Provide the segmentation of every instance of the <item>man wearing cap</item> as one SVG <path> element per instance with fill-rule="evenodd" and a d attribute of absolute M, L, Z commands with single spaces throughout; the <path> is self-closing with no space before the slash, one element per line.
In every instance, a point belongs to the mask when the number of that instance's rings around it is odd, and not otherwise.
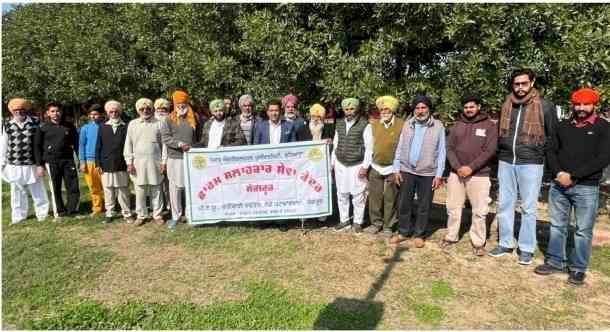
<path fill-rule="evenodd" d="M 196 146 L 207 148 L 213 148 L 233 146 L 247 145 L 247 140 L 239 125 L 238 121 L 233 118 L 229 117 L 226 113 L 222 99 L 216 99 L 210 102 L 209 107 L 212 114 L 211 120 L 207 121 L 204 125 L 200 142 Z"/>
<path fill-rule="evenodd" d="M 171 104 L 167 99 L 159 98 L 154 101 L 154 107 L 155 111 L 154 115 L 156 119 L 160 121 L 160 123 L 169 115 Z M 169 180 L 167 176 L 167 172 L 163 172 L 162 176 L 163 178 L 161 184 L 161 192 L 162 200 L 164 204 L 164 209 L 171 212 L 170 196 L 169 189 Z M 163 148 L 162 154 L 167 158 L 167 146 L 163 143 L 162 150 Z M 167 165 L 167 160 L 162 160 L 162 165 Z"/>
<path fill-rule="evenodd" d="M 349 218 L 350 198 L 351 194 L 353 209 L 353 232 L 361 233 L 367 196 L 366 191 L 368 170 L 371 162 L 372 137 L 371 126 L 365 117 L 361 116 L 359 99 L 354 98 L 347 98 L 342 101 L 341 106 L 345 116 L 336 123 L 336 130 L 333 140 L 334 149 L 332 154 L 331 163 L 335 173 L 340 222 L 335 228 L 339 231 L 350 226 Z"/>
<path fill-rule="evenodd" d="M 432 117 L 432 103 L 428 97 L 420 95 L 415 97 L 412 103 L 413 115 L 403 126 L 394 159 L 394 177 L 396 185 L 400 186 L 399 234 L 391 238 L 390 243 L 398 243 L 410 236 L 415 236 L 415 247 L 422 248 L 425 244 L 426 230 L 434 191 L 441 186 L 446 157 L 445 138 L 445 129 L 441 122 Z M 412 217 L 415 193 L 417 193 L 418 204 L 415 221 Z"/>
<path fill-rule="evenodd" d="M 536 232 L 537 206 L 544 170 L 544 161 L 548 158 L 551 139 L 557 127 L 557 117 L 555 106 L 541 97 L 539 92 L 534 87 L 535 76 L 531 70 L 525 69 L 520 69 L 513 72 L 511 79 L 512 93 L 508 95 L 501 109 L 499 124 L 499 135 L 497 151 L 499 162 L 498 170 L 499 196 L 497 211 L 499 234 L 499 245 L 487 254 L 493 257 L 497 257 L 512 253 L 514 246 L 514 235 L 515 209 L 518 197 L 521 198 L 522 216 L 518 239 L 519 257 L 518 264 L 527 265 L 532 264 L 536 243 Z"/>
<path fill-rule="evenodd" d="M 190 149 L 195 141 L 195 134 L 198 123 L 198 118 L 192 109 L 189 103 L 189 97 L 187 93 L 179 90 L 173 93 L 173 99 L 174 109 L 170 115 L 160 122 L 162 141 L 167 150 L 167 174 L 169 181 L 169 196 L 171 204 L 172 218 L 168 225 L 169 230 L 173 230 L 182 216 L 183 208 L 182 195 L 184 191 L 183 153 Z"/>
<path fill-rule="evenodd" d="M 160 184 L 162 180 L 162 173 L 166 168 L 161 161 L 166 158 L 162 155 L 162 143 L 160 125 L 160 121 L 154 118 L 153 103 L 150 99 L 142 98 L 136 102 L 136 110 L 139 115 L 139 117 L 131 121 L 128 126 L 125 144 L 123 152 L 127 165 L 127 170 L 134 185 L 136 197 L 136 206 L 137 220 L 135 225 L 139 226 L 143 224 L 149 216 L 148 210 L 146 204 L 146 195 L 150 196 L 152 211 L 152 216 L 156 224 L 163 224 L 162 216 L 163 204 L 161 197 Z"/>
<path fill-rule="evenodd" d="M 255 106 L 253 97 L 248 94 L 244 94 L 239 98 L 238 102 L 238 106 L 240 110 L 240 113 L 238 118 L 241 129 L 247 141 L 248 146 L 249 145 L 253 144 L 255 133 L 255 129 L 258 122 L 257 117 L 253 115 L 254 106 Z"/>
<path fill-rule="evenodd" d="M 596 114 L 595 109 L 601 99 L 598 92 L 590 88 L 581 88 L 572 94 L 571 99 L 573 110 L 571 118 L 562 120 L 552 138 L 551 148 L 548 160 L 550 169 L 555 177 L 549 191 L 549 213 L 551 224 L 550 237 L 544 264 L 536 267 L 535 273 L 545 275 L 569 271 L 568 284 L 583 285 L 591 253 L 593 229 L 596 221 L 599 197 L 599 183 L 603 170 L 610 162 L 610 125 Z M 573 208 L 575 219 L 574 247 L 566 256 L 568 231 Z"/>
<path fill-rule="evenodd" d="M 99 130 L 103 120 L 103 110 L 102 106 L 98 104 L 93 104 L 88 110 L 89 122 L 80 129 L 79 149 L 80 171 L 84 174 L 84 178 L 90 191 L 92 207 L 91 217 L 103 212 L 104 207 L 103 190 L 100 174 L 96 171 L 95 156 Z"/>
<path fill-rule="evenodd" d="M 398 189 L 393 179 L 393 162 L 401 131 L 404 121 L 394 115 L 399 105 L 399 100 L 392 96 L 383 96 L 376 99 L 376 106 L 380 114 L 380 120 L 373 122 L 371 127 L 372 135 L 371 146 L 373 147 L 369 153 L 372 153 L 371 162 L 371 169 L 368 174 L 369 186 L 369 213 L 371 225 L 364 230 L 368 233 L 376 234 L 382 230 L 385 237 L 390 238 L 392 234 L 392 228 L 396 221 L 397 217 L 396 202 Z"/>
<path fill-rule="evenodd" d="M 78 150 L 78 145 L 79 137 L 75 127 L 72 123 L 66 121 L 62 121 L 62 114 L 61 105 L 57 102 L 51 102 L 46 105 L 46 114 L 50 121 L 44 123 L 39 127 L 35 137 L 35 143 L 36 149 L 35 153 L 40 154 L 37 158 L 40 166 L 46 166 L 50 179 L 51 191 L 53 198 L 53 209 L 56 220 L 66 215 L 81 218 L 78 216 L 80 194 L 77 171 L 74 161 L 74 156 Z M 67 193 L 67 203 L 65 206 L 62 195 L 62 182 L 64 183 Z"/>
<path fill-rule="evenodd" d="M 274 99 L 267 103 L 266 112 L 268 120 L 259 122 L 254 140 L 254 144 L 277 144 L 291 142 L 296 142 L 296 132 L 293 123 L 281 118 L 281 102 Z"/>
<path fill-rule="evenodd" d="M 297 141 L 307 141 L 307 126 L 304 119 L 300 115 L 298 111 L 299 100 L 297 96 L 290 94 L 282 97 L 282 107 L 284 111 L 284 117 L 286 121 L 293 123 L 295 129 Z"/>
<path fill-rule="evenodd" d="M 21 98 L 14 98 L 9 101 L 8 108 L 12 116 L 11 120 L 3 122 L 3 130 L 0 139 L 0 163 L 2 179 L 10 184 L 11 196 L 11 224 L 16 224 L 26 219 L 28 215 L 28 199 L 27 190 L 31 194 L 34 204 L 37 221 L 43 221 L 47 218 L 49 210 L 49 202 L 43 182 L 44 169 L 37 159 L 40 155 L 35 153 L 35 145 L 34 138 L 39 126 L 39 120 L 27 115 L 31 108 L 30 102 Z"/>
<path fill-rule="evenodd" d="M 495 155 L 497 143 L 497 126 L 485 113 L 481 112 L 481 103 L 478 95 L 467 95 L 462 100 L 463 110 L 456 123 L 450 130 L 447 140 L 447 158 L 450 168 L 450 173 L 447 183 L 447 192 L 446 205 L 448 216 L 447 227 L 448 231 L 445 237 L 440 241 L 440 246 L 443 250 L 450 245 L 457 243 L 461 223 L 462 209 L 467 196 L 472 208 L 472 220 L 470 230 L 470 237 L 474 255 L 479 256 L 485 255 L 486 229 L 486 218 L 490 199 L 489 195 L 491 183 L 489 178 L 490 170 L 490 162 Z"/>
<path fill-rule="evenodd" d="M 108 116 L 108 120 L 100 126 L 95 155 L 97 168 L 97 172 L 101 174 L 106 212 L 104 223 L 110 223 L 113 217 L 115 205 L 115 200 L 118 200 L 123 218 L 126 223 L 130 224 L 134 222 L 130 205 L 127 166 L 123 153 L 127 132 L 127 126 L 121 118 L 122 106 L 118 101 L 112 100 L 105 103 L 104 108 Z"/>

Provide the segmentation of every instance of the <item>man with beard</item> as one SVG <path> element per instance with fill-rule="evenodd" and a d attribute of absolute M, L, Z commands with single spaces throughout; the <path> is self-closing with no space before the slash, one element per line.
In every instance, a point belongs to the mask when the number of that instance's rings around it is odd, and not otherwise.
<path fill-rule="evenodd" d="M 247 141 L 245 136 L 241 129 L 238 121 L 227 116 L 222 99 L 217 99 L 210 102 L 209 107 L 212 114 L 211 120 L 207 121 L 204 125 L 200 142 L 197 146 L 207 148 L 216 148 L 221 147 L 247 145 Z"/>
<path fill-rule="evenodd" d="M 127 125 L 121 120 L 122 105 L 118 101 L 110 100 L 104 106 L 109 119 L 105 123 L 100 126 L 95 155 L 97 168 L 97 172 L 101 175 L 101 180 L 103 188 L 106 213 L 104 223 L 109 223 L 112 221 L 115 204 L 115 200 L 118 200 L 125 223 L 130 224 L 134 222 L 130 205 L 129 195 L 127 165 L 123 153 L 123 148 L 125 144 L 127 132 Z"/>
<path fill-rule="evenodd" d="M 304 135 L 305 141 L 311 140 L 315 141 L 319 141 L 326 140 L 330 145 L 333 135 L 333 126 L 324 122 L 326 109 L 320 104 L 315 104 L 310 107 L 309 112 L 309 116 L 310 120 L 306 124 L 305 131 Z"/>
<path fill-rule="evenodd" d="M 283 119 L 281 119 L 281 101 L 273 99 L 267 105 L 266 112 L 268 120 L 259 122 L 254 140 L 254 144 L 277 144 L 291 142 L 296 142 L 296 132 L 293 123 Z"/>
<path fill-rule="evenodd" d="M 342 101 L 341 106 L 345 117 L 336 123 L 336 131 L 333 140 L 332 166 L 335 172 L 340 222 L 335 228 L 338 231 L 350 226 L 349 218 L 350 196 L 352 196 L 353 214 L 353 230 L 356 234 L 361 232 L 367 195 L 366 191 L 368 170 L 372 152 L 372 140 L 371 127 L 366 118 L 361 116 L 359 112 L 359 100 L 355 98 L 347 98 Z"/>
<path fill-rule="evenodd" d="M 156 224 L 163 224 L 162 216 L 163 204 L 161 198 L 160 184 L 162 180 L 162 172 L 164 172 L 166 167 L 162 163 L 162 144 L 160 126 L 160 121 L 153 116 L 153 104 L 151 100 L 146 98 L 141 98 L 136 103 L 136 110 L 139 115 L 139 117 L 131 121 L 128 126 L 125 144 L 123 152 L 127 165 L 127 170 L 134 185 L 136 197 L 136 204 L 137 220 L 135 225 L 139 226 L 143 224 L 149 216 L 148 210 L 146 204 L 146 195 L 150 196 L 152 211 L 152 216 Z"/>
<path fill-rule="evenodd" d="M 422 248 L 425 244 L 426 230 L 434 191 L 441 186 L 446 157 L 445 138 L 445 129 L 441 122 L 432 117 L 432 104 L 428 96 L 415 96 L 412 103 L 413 115 L 403 126 L 394 159 L 394 181 L 400 188 L 399 232 L 389 242 L 395 244 L 403 241 L 408 237 L 413 235 L 415 239 L 414 243 L 416 248 Z M 417 191 L 418 205 L 415 222 L 413 222 L 412 213 L 414 202 L 414 196 Z"/>
<path fill-rule="evenodd" d="M 369 186 L 369 213 L 371 225 L 365 229 L 365 233 L 376 234 L 383 229 L 383 236 L 389 239 L 392 235 L 392 228 L 396 221 L 396 201 L 398 192 L 398 188 L 393 180 L 393 162 L 401 131 L 404 121 L 394 115 L 399 105 L 399 101 L 395 97 L 389 96 L 383 96 L 376 99 L 376 106 L 380 113 L 380 117 L 379 121 L 374 121 L 371 127 L 372 131 L 371 147 L 372 145 L 371 169 L 368 174 Z"/>
<path fill-rule="evenodd" d="M 35 136 L 39 126 L 39 120 L 27 115 L 31 108 L 31 104 L 28 100 L 21 98 L 14 98 L 9 101 L 8 108 L 12 116 L 12 120 L 3 122 L 3 130 L 0 139 L 0 163 L 2 179 L 10 184 L 11 200 L 11 224 L 16 224 L 26 219 L 28 215 L 28 199 L 27 190 L 31 194 L 34 204 L 37 221 L 43 221 L 47 218 L 49 210 L 49 200 L 43 183 L 44 169 L 39 159 L 40 154 L 35 152 Z"/>
<path fill-rule="evenodd" d="M 155 118 L 161 122 L 169 115 L 171 104 L 167 99 L 161 98 L 157 98 L 154 103 L 155 115 L 154 113 Z M 161 192 L 162 200 L 164 204 L 164 209 L 171 212 L 170 196 L 169 187 L 169 180 L 167 175 L 167 171 L 162 173 Z M 163 143 L 162 150 L 162 155 L 165 157 L 162 161 L 162 165 L 167 165 L 167 146 Z"/>
<path fill-rule="evenodd" d="M 183 153 L 188 151 L 195 141 L 195 135 L 198 124 L 198 117 L 193 111 L 189 103 L 189 97 L 186 92 L 178 90 L 172 96 L 174 108 L 173 112 L 160 122 L 162 141 L 167 150 L 167 175 L 169 182 L 169 195 L 171 206 L 172 218 L 168 225 L 168 229 L 174 230 L 182 215 L 183 211 L 183 206 L 182 197 L 184 190 Z"/>
<path fill-rule="evenodd" d="M 254 100 L 252 96 L 248 94 L 245 94 L 240 97 L 238 101 L 238 106 L 241 111 L 239 115 L 239 121 L 240 127 L 247 141 L 247 144 L 250 145 L 254 143 L 255 129 L 259 119 L 253 115 L 254 105 Z"/>
<path fill-rule="evenodd" d="M 595 108 L 599 103 L 600 97 L 598 92 L 590 88 L 581 88 L 572 94 L 571 99 L 573 110 L 572 117 L 561 121 L 553 137 L 548 160 L 551 171 L 555 178 L 549 191 L 549 213 L 551 224 L 550 236 L 545 263 L 535 268 L 535 274 L 546 275 L 569 271 L 568 283 L 575 285 L 583 285 L 591 253 L 593 229 L 596 221 L 599 197 L 599 183 L 603 170 L 610 162 L 610 125 L 595 113 Z M 566 258 L 568 229 L 573 208 L 575 218 L 574 247 Z"/>
<path fill-rule="evenodd" d="M 502 106 L 499 124 L 498 157 L 499 161 L 498 171 L 499 189 L 498 213 L 499 245 L 487 254 L 495 258 L 513 252 L 513 236 L 515 209 L 517 197 L 521 197 L 522 216 L 518 239 L 519 257 L 518 264 L 527 265 L 532 264 L 536 243 L 536 232 L 537 206 L 544 170 L 544 162 L 550 150 L 550 143 L 557 126 L 557 117 L 554 105 L 541 97 L 539 92 L 534 87 L 535 76 L 531 70 L 516 70 L 511 77 L 512 91 Z"/>
<path fill-rule="evenodd" d="M 295 128 L 296 136 L 297 141 L 304 141 L 308 140 L 307 126 L 303 118 L 299 116 L 298 107 L 299 103 L 299 99 L 294 95 L 290 94 L 282 97 L 282 107 L 284 110 L 284 117 L 287 122 L 292 122 Z"/>
<path fill-rule="evenodd" d="M 61 105 L 56 102 L 51 102 L 46 105 L 46 114 L 50 121 L 44 123 L 39 127 L 35 137 L 36 152 L 38 155 L 39 166 L 45 165 L 49 174 L 51 185 L 51 191 L 53 198 L 53 206 L 55 218 L 59 218 L 65 215 L 81 218 L 78 215 L 80 193 L 78 181 L 77 169 L 74 160 L 74 156 L 78 148 L 78 134 L 73 124 L 62 120 L 62 114 Z M 62 181 L 68 193 L 67 200 L 67 206 L 65 206 L 62 196 Z"/>
<path fill-rule="evenodd" d="M 491 170 L 489 163 L 495 155 L 497 143 L 497 126 L 486 114 L 481 112 L 481 105 L 479 97 L 475 95 L 464 96 L 462 101 L 463 111 L 455 125 L 451 128 L 447 141 L 447 157 L 451 171 L 448 179 L 446 204 L 448 216 L 447 226 L 448 232 L 444 239 L 440 243 L 440 247 L 444 249 L 450 245 L 457 243 L 461 223 L 462 209 L 467 196 L 472 208 L 472 220 L 470 230 L 470 238 L 475 256 L 485 256 L 486 228 L 486 217 L 490 200 L 489 195 L 491 184 L 489 176 Z"/>

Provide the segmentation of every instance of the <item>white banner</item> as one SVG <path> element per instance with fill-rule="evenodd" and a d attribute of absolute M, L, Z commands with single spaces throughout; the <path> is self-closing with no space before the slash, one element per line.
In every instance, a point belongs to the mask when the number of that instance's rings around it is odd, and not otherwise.
<path fill-rule="evenodd" d="M 190 224 L 206 224 L 224 221 L 242 221 L 311 218 L 332 215 L 330 161 L 329 148 L 327 144 L 316 142 L 291 143 L 232 147 L 213 149 L 192 149 L 184 155 L 184 166 L 187 215 Z"/>

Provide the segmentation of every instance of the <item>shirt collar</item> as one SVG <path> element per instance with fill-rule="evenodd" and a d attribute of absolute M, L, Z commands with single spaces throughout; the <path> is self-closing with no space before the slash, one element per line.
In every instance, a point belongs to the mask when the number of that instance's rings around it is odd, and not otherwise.
<path fill-rule="evenodd" d="M 572 119 L 571 124 L 575 126 L 576 128 L 580 128 L 584 127 L 588 125 L 593 125 L 596 121 L 598 117 L 596 113 L 594 111 L 592 114 L 583 120 L 582 121 L 578 121 L 576 118 Z"/>
<path fill-rule="evenodd" d="M 390 122 L 388 123 L 390 124 L 386 124 L 380 117 L 379 122 L 387 128 L 393 126 L 395 118 L 395 115 L 393 115 Z"/>
<path fill-rule="evenodd" d="M 123 125 L 125 124 L 122 119 L 119 119 L 118 125 Z M 112 125 L 112 122 L 109 120 L 108 119 L 105 123 L 105 124 L 110 125 Z"/>

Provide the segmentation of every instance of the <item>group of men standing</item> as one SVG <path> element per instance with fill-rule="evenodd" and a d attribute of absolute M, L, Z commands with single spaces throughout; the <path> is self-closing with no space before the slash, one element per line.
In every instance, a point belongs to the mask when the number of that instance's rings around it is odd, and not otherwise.
<path fill-rule="evenodd" d="M 111 222 L 117 199 L 125 222 L 140 225 L 150 218 L 160 225 L 165 223 L 162 215 L 165 204 L 171 206 L 171 217 L 166 226 L 173 230 L 183 217 L 184 191 L 183 154 L 193 147 L 213 148 L 253 144 L 276 144 L 306 140 L 323 141 L 333 145 L 331 161 L 336 186 L 339 222 L 334 229 L 381 234 L 393 245 L 413 237 L 415 248 L 424 248 L 434 192 L 447 181 L 448 232 L 439 244 L 443 250 L 458 242 L 462 211 L 466 198 L 472 207 L 471 241 L 474 255 L 484 256 L 487 236 L 486 222 L 490 198 L 490 175 L 494 158 L 498 158 L 499 201 L 498 206 L 499 245 L 487 253 L 495 258 L 510 253 L 518 246 L 520 264 L 531 265 L 536 245 L 537 204 L 546 163 L 555 177 L 550 192 L 551 237 L 545 263 L 534 270 L 539 274 L 570 272 L 569 281 L 575 285 L 583 282 L 591 251 L 592 228 L 595 223 L 601 174 L 610 161 L 610 136 L 608 123 L 597 116 L 594 109 L 600 100 L 599 94 L 591 88 L 579 89 L 572 94 L 573 115 L 559 123 L 554 105 L 542 98 L 534 86 L 535 77 L 529 70 L 519 70 L 511 76 L 512 90 L 501 108 L 499 123 L 481 110 L 480 96 L 467 94 L 462 100 L 463 110 L 447 135 L 443 124 L 432 116 L 434 108 L 430 98 L 419 94 L 410 104 L 414 114 L 405 120 L 397 116 L 398 98 L 383 95 L 375 100 L 380 120 L 370 121 L 360 110 L 360 101 L 355 98 L 346 98 L 340 103 L 345 116 L 333 125 L 324 122 L 326 109 L 318 103 L 310 107 L 308 121 L 298 115 L 298 98 L 291 94 L 265 105 L 266 119 L 253 114 L 254 100 L 249 94 L 239 98 L 240 113 L 230 117 L 223 99 L 210 101 L 211 118 L 205 122 L 193 111 L 188 94 L 180 90 L 173 93 L 172 100 L 141 98 L 134 104 L 139 117 L 126 124 L 121 118 L 122 104 L 113 100 L 89 108 L 90 123 L 80 129 L 80 137 L 73 125 L 61 120 L 61 105 L 52 102 L 45 107 L 49 122 L 42 123 L 27 114 L 31 106 L 27 100 L 16 98 L 7 104 L 13 119 L 5 122 L 0 151 L 3 178 L 11 184 L 12 224 L 26 219 L 28 209 L 27 188 L 33 197 L 37 219 L 41 221 L 48 217 L 49 205 L 42 181 L 45 169 L 49 174 L 54 216 L 77 215 L 79 199 L 77 174 L 72 155 L 78 150 L 80 166 L 92 196 L 92 215 L 106 211 L 104 222 Z M 566 254 L 567 227 L 573 207 L 576 219 L 575 248 Z M 514 240 L 515 210 L 519 197 L 521 208 L 521 222 L 516 244 Z M 129 178 L 134 186 L 136 219 L 132 217 L 128 191 Z M 62 181 L 68 192 L 67 207 L 62 202 Z M 368 201 L 370 225 L 364 229 L 364 216 Z M 109 120 L 101 123 L 104 110 Z M 350 203 L 354 209 L 350 218 Z"/>

